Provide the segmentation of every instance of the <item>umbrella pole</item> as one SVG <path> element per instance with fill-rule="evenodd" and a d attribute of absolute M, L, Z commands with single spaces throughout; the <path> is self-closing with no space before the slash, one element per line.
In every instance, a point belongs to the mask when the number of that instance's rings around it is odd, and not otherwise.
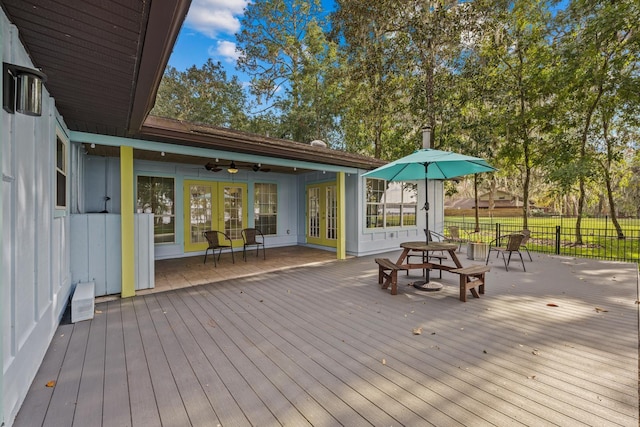
<path fill-rule="evenodd" d="M 443 286 L 439 283 L 431 282 L 430 279 L 430 270 L 426 268 L 425 273 L 425 281 L 418 281 L 413 283 L 413 285 L 416 289 L 426 291 L 437 291 L 441 290 Z M 427 176 L 429 163 L 424 163 L 425 173 L 425 202 L 424 206 L 426 223 L 425 228 L 425 241 L 428 246 L 430 242 L 429 235 L 429 212 L 428 189 L 428 180 Z M 424 252 L 422 256 L 425 256 L 427 261 L 429 261 L 428 252 Z"/>

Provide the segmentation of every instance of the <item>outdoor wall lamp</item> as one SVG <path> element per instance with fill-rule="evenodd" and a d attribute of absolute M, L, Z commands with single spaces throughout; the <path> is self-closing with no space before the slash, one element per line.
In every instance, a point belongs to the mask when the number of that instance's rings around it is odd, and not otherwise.
<path fill-rule="evenodd" d="M 238 170 L 234 162 L 232 161 L 228 169 L 227 168 L 228 173 L 233 174 L 237 173 L 238 171 Z"/>
<path fill-rule="evenodd" d="M 32 116 L 40 116 L 42 108 L 42 83 L 46 81 L 46 75 L 37 70 L 3 62 L 3 109 L 12 114 L 16 111 L 20 113 Z"/>

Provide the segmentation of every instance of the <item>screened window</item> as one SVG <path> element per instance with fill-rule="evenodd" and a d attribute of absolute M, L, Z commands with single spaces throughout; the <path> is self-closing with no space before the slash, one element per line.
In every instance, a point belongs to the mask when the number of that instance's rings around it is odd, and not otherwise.
<path fill-rule="evenodd" d="M 417 184 L 409 182 L 388 182 L 384 180 L 374 179 L 366 179 L 366 227 L 369 229 L 395 227 L 409 227 L 416 226 L 417 208 Z"/>
<path fill-rule="evenodd" d="M 264 235 L 277 235 L 277 188 L 276 184 L 256 183 L 254 187 L 254 207 L 255 227 L 261 230 Z"/>
<path fill-rule="evenodd" d="M 173 178 L 144 176 L 138 176 L 137 181 L 137 211 L 140 213 L 154 213 L 154 241 L 156 244 L 161 243 L 175 243 L 175 222 L 174 199 L 175 190 Z"/>
<path fill-rule="evenodd" d="M 67 169 L 67 145 L 65 140 L 58 135 L 56 138 L 56 192 L 55 190 L 56 198 L 56 209 L 65 209 L 67 205 L 66 197 Z"/>

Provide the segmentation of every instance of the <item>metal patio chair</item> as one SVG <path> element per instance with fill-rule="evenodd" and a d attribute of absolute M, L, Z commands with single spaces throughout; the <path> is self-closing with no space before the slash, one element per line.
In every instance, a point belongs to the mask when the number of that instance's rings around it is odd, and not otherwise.
<path fill-rule="evenodd" d="M 263 249 L 263 259 L 266 259 L 266 251 L 264 237 L 263 233 L 259 229 L 255 228 L 246 228 L 242 230 L 242 237 L 244 242 L 243 249 L 243 257 L 246 263 L 246 248 L 249 246 L 256 246 L 256 258 L 259 254 L 260 245 Z"/>
<path fill-rule="evenodd" d="M 523 241 L 521 243 L 521 248 L 525 249 L 529 257 L 531 262 L 532 262 L 532 258 L 530 254 L 529 250 L 527 246 L 527 242 L 529 241 L 531 233 L 527 228 L 519 232 L 524 235 Z"/>
<path fill-rule="evenodd" d="M 207 254 L 209 250 L 212 250 L 212 253 L 214 261 L 214 266 L 217 267 L 217 264 L 215 254 L 215 250 L 218 249 L 218 262 L 223 248 L 229 248 L 232 256 L 232 262 L 235 263 L 234 254 L 232 245 L 232 241 L 229 236 L 225 233 L 221 231 L 216 230 L 204 231 L 203 235 L 206 239 L 208 243 L 208 246 L 205 252 L 204 262 L 206 265 Z"/>
<path fill-rule="evenodd" d="M 512 254 L 516 253 L 520 256 L 524 272 L 526 270 L 520 248 L 525 235 L 518 233 L 511 234 L 502 236 L 490 242 L 485 265 L 487 265 L 491 254 L 495 250 L 497 258 L 501 252 L 504 264 L 507 271 L 508 271 L 508 265 L 510 262 Z M 508 259 L 504 256 L 507 252 L 509 254 Z"/>

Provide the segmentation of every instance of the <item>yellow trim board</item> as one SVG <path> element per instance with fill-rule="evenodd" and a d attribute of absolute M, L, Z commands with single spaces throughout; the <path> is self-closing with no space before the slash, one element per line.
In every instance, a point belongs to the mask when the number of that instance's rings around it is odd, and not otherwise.
<path fill-rule="evenodd" d="M 120 170 L 121 192 L 121 229 L 122 283 L 121 298 L 135 296 L 135 234 L 134 211 L 134 182 L 133 151 L 133 147 L 120 147 Z"/>

